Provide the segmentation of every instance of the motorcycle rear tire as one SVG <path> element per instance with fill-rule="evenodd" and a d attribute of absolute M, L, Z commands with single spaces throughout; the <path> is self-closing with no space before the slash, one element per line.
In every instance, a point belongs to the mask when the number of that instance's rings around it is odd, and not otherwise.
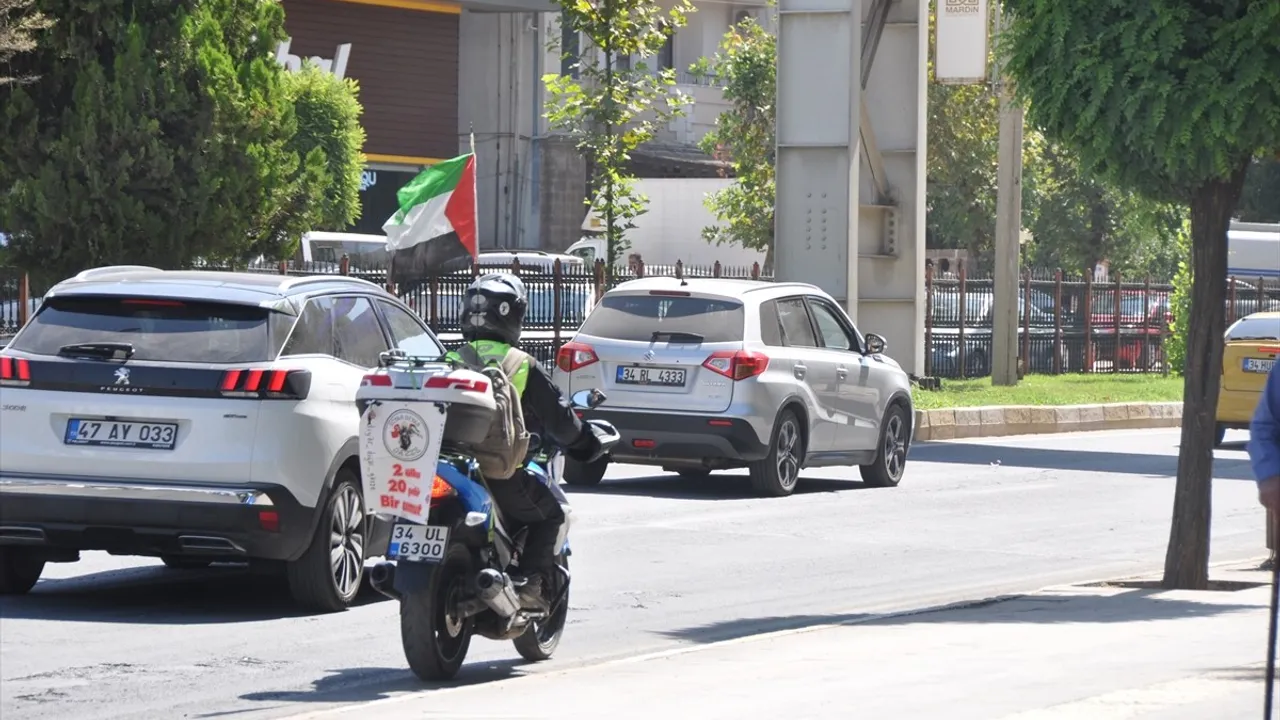
<path fill-rule="evenodd" d="M 534 663 L 550 659 L 558 646 L 566 624 L 569 605 L 569 597 L 567 589 L 563 601 L 551 616 L 541 623 L 531 623 L 524 633 L 513 640 L 513 644 L 518 653 L 525 659 Z M 562 553 L 556 559 L 560 566 L 568 570 L 568 557 Z"/>
<path fill-rule="evenodd" d="M 450 680 L 456 676 L 465 660 L 474 629 L 472 618 L 455 621 L 446 614 L 451 606 L 456 610 L 457 602 L 463 597 L 472 568 L 470 552 L 460 544 L 453 544 L 446 553 L 444 559 L 435 569 L 426 592 L 407 593 L 400 599 L 400 609 L 402 644 L 407 662 L 416 676 L 427 682 Z"/>

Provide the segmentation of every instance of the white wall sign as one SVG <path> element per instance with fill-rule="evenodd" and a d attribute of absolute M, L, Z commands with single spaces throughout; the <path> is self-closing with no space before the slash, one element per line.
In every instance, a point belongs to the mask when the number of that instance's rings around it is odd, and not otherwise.
<path fill-rule="evenodd" d="M 337 46 L 335 57 L 331 59 L 314 56 L 306 59 L 320 67 L 324 71 L 332 74 L 338 78 L 344 78 L 351 47 L 350 43 Z M 289 71 L 296 72 L 301 69 L 303 58 L 289 52 L 292 40 L 288 39 L 278 45 L 276 60 Z"/>
<path fill-rule="evenodd" d="M 974 84 L 986 82 L 988 78 L 987 64 L 988 56 L 989 17 L 987 0 L 937 0 L 936 39 L 934 66 L 935 79 L 940 83 L 953 84 Z"/>

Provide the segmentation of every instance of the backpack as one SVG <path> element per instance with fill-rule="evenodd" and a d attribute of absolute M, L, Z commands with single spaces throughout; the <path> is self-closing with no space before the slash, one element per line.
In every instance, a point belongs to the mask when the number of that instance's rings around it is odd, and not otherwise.
<path fill-rule="evenodd" d="M 459 357 L 473 369 L 486 375 L 491 382 L 497 409 L 484 441 L 471 449 L 483 475 L 488 480 L 504 480 L 513 476 L 525 463 L 529 446 L 530 436 L 525 427 L 520 394 L 510 379 L 530 356 L 518 349 L 509 348 L 500 362 L 486 362 L 469 342 L 458 350 Z"/>

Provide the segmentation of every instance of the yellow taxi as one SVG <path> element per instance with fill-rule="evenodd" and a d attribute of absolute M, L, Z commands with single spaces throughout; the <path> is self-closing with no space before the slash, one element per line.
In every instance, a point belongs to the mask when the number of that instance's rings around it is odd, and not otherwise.
<path fill-rule="evenodd" d="M 1256 312 L 1238 320 L 1227 329 L 1225 336 L 1222 373 L 1216 419 L 1215 448 L 1222 443 L 1227 429 L 1248 429 L 1269 373 L 1280 353 L 1280 311 Z"/>

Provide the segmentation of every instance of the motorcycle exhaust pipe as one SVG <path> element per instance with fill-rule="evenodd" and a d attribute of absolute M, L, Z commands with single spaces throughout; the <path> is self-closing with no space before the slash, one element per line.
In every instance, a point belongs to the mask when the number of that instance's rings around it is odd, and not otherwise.
<path fill-rule="evenodd" d="M 380 593 L 394 600 L 401 600 L 401 595 L 394 587 L 394 582 L 396 566 L 388 561 L 374 565 L 369 571 L 369 577 L 371 586 Z"/>
<path fill-rule="evenodd" d="M 491 568 L 480 571 L 476 579 L 479 599 L 501 617 L 508 618 L 514 616 L 520 609 L 519 600 L 509 576 Z"/>

